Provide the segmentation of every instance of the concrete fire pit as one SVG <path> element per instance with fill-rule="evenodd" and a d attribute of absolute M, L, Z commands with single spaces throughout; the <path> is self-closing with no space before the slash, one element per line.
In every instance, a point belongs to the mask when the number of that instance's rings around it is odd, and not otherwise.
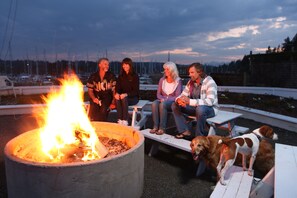
<path fill-rule="evenodd" d="M 22 134 L 9 141 L 5 147 L 5 164 L 7 183 L 8 195 L 10 198 L 19 197 L 56 197 L 67 198 L 84 197 L 88 198 L 95 197 L 140 197 L 143 191 L 144 151 L 144 138 L 142 134 L 132 128 L 112 123 L 98 122 L 91 123 L 96 129 L 97 135 L 116 139 L 124 142 L 133 148 L 120 154 L 99 160 L 83 162 L 63 163 L 54 164 L 50 163 L 46 163 L 34 162 L 22 159 L 16 156 L 17 149 L 23 148 L 38 141 L 38 129 L 33 130 Z"/>

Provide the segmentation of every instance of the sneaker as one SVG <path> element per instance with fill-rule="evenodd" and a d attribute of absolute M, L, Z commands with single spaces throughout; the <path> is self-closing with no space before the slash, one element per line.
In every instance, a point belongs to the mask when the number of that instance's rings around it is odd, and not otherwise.
<path fill-rule="evenodd" d="M 117 123 L 122 125 L 122 123 L 123 121 L 119 119 L 118 119 Z"/>
<path fill-rule="evenodd" d="M 128 126 L 128 121 L 126 120 L 122 120 L 122 125 Z"/>

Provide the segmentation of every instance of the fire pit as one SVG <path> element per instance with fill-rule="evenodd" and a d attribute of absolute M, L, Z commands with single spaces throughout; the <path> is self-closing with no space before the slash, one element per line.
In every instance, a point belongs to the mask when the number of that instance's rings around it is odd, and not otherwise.
<path fill-rule="evenodd" d="M 7 143 L 4 151 L 5 155 L 5 163 L 8 193 L 9 197 L 89 197 L 140 197 L 143 190 L 144 149 L 144 139 L 141 133 L 130 127 L 122 126 L 114 123 L 98 122 L 91 122 L 98 136 L 106 137 L 116 139 L 123 142 L 132 148 L 120 154 L 96 160 L 82 162 L 62 163 L 41 163 L 22 159 L 15 155 L 21 147 L 28 145 L 34 144 L 39 141 L 38 129 L 26 132 L 16 137 Z"/>
<path fill-rule="evenodd" d="M 47 104 L 45 108 L 40 112 L 36 113 L 38 123 L 40 123 L 40 128 L 26 132 L 16 137 L 7 143 L 4 151 L 5 155 L 5 163 L 8 193 L 9 197 L 50 197 L 72 197 L 140 197 L 143 189 L 144 147 L 143 145 L 144 139 L 141 133 L 136 131 L 131 127 L 124 126 L 113 123 L 99 122 L 90 122 L 83 106 L 83 86 L 76 76 L 68 76 L 60 81 L 62 82 L 61 90 L 57 92 L 53 90 L 45 100 Z M 118 142 L 126 144 L 124 152 L 110 152 L 106 146 L 100 141 L 100 137 L 103 141 L 107 138 L 112 139 L 114 143 Z M 116 153 L 116 155 L 109 155 L 109 153 Z M 117 144 L 121 147 L 122 144 Z"/>

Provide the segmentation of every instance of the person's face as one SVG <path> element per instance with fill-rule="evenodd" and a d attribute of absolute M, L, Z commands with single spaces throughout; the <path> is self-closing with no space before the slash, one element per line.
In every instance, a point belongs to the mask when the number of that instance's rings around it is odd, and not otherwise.
<path fill-rule="evenodd" d="M 105 60 L 103 60 L 98 64 L 100 65 L 98 65 L 100 70 L 106 72 L 108 71 L 109 67 L 109 61 Z"/>
<path fill-rule="evenodd" d="M 201 78 L 200 77 L 201 72 L 196 72 L 198 71 L 194 68 L 196 67 L 191 67 L 189 70 L 189 77 L 190 77 L 192 81 L 195 81 Z"/>
<path fill-rule="evenodd" d="M 130 69 L 130 65 L 125 63 L 124 62 L 122 66 L 124 71 L 128 74 L 128 73 Z"/>
<path fill-rule="evenodd" d="M 168 67 L 165 67 L 164 69 L 164 73 L 166 77 L 170 76 L 170 71 Z"/>

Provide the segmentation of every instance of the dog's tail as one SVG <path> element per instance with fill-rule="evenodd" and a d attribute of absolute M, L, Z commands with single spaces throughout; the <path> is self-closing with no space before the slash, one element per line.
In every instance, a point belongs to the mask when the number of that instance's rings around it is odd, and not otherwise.
<path fill-rule="evenodd" d="M 228 142 L 228 140 L 219 139 L 218 142 L 218 144 L 227 144 Z"/>

